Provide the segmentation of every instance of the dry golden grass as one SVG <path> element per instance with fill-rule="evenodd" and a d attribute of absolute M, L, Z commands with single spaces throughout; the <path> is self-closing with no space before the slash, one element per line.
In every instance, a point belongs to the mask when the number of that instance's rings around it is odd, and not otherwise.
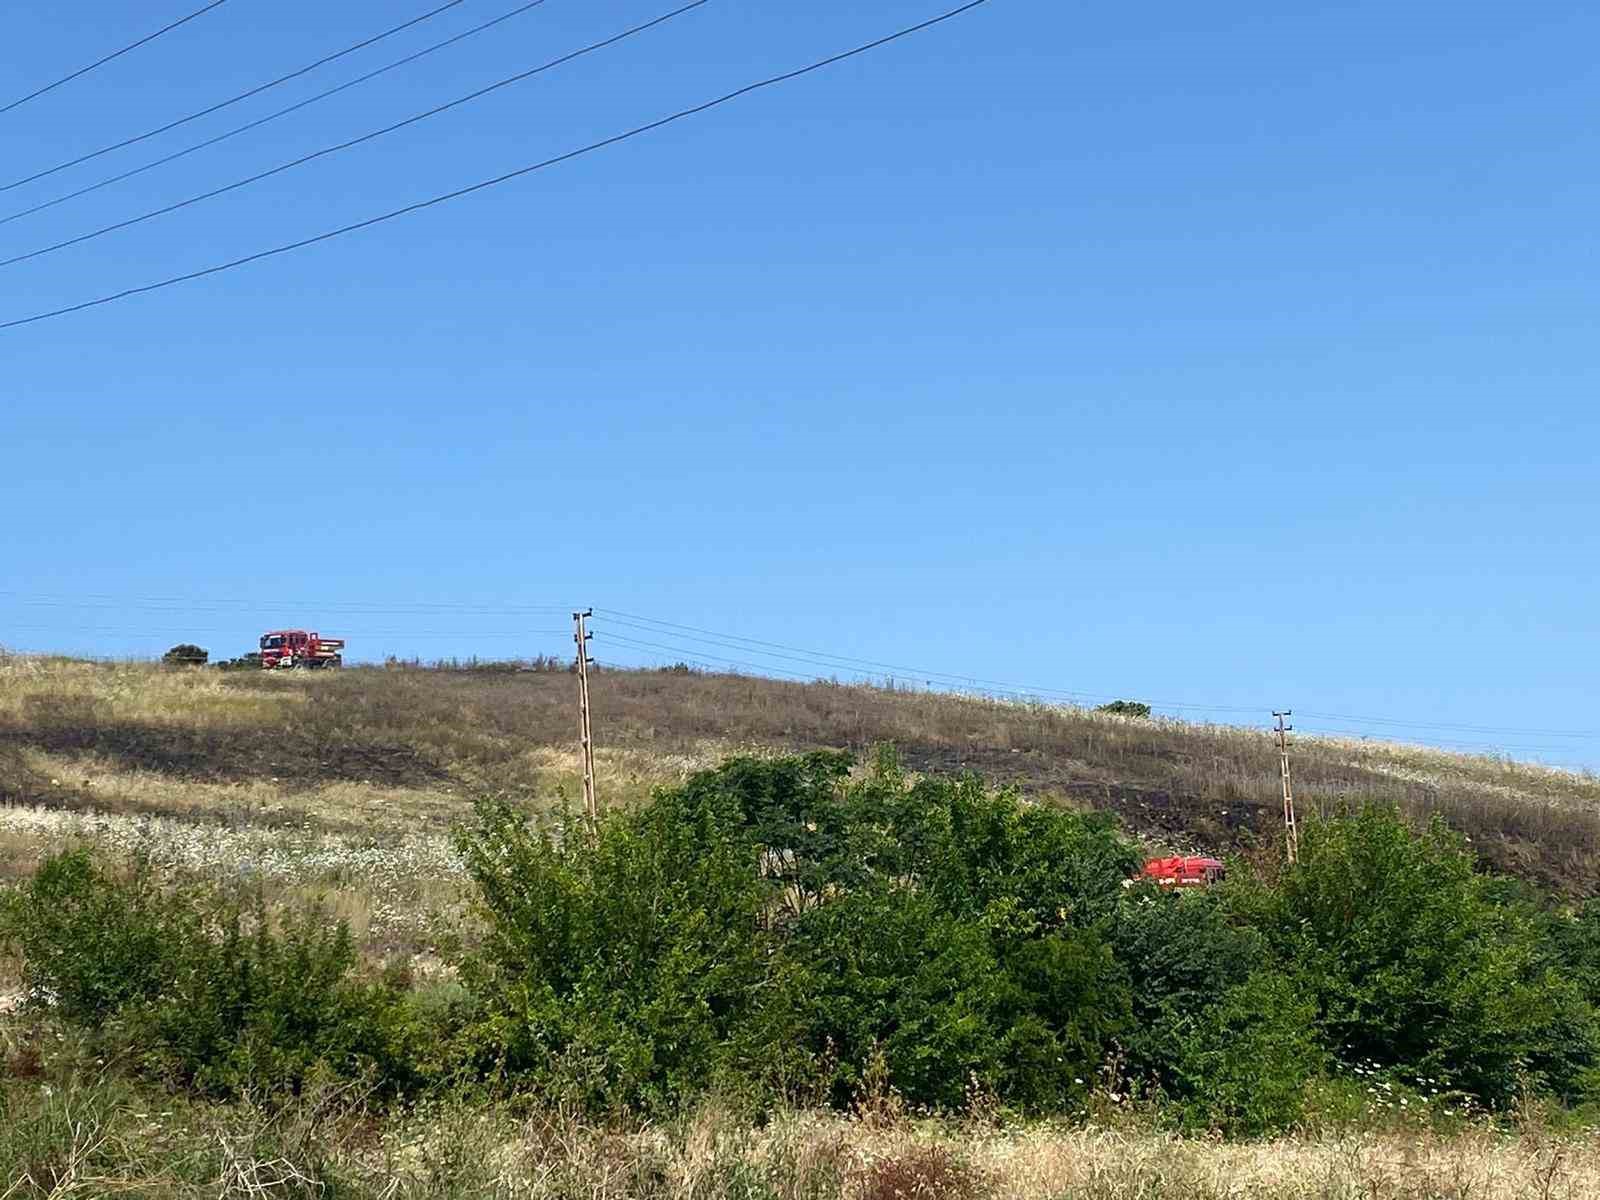
<path fill-rule="evenodd" d="M 486 1197 L 569 1200 L 1121 1200 L 1590 1200 L 1600 1193 L 1600 1140 L 1594 1135 L 1557 1136 L 1535 1129 L 1513 1134 L 1484 1127 L 1449 1136 L 1418 1132 L 1333 1134 L 1231 1144 L 1140 1130 L 901 1123 L 885 1127 L 826 1113 L 783 1113 L 759 1126 L 714 1108 L 645 1129 L 588 1123 L 558 1109 L 513 1115 L 493 1106 L 441 1103 L 377 1119 L 347 1093 L 311 1094 L 284 1110 L 207 1106 L 95 1084 L 43 1082 L 51 1068 L 24 1038 L 6 1039 L 0 1024 L 0 1062 L 12 1063 L 11 1099 L 33 1101 L 9 1129 L 0 1129 L 0 1168 L 15 1197 L 149 1195 L 164 1197 L 314 1195 L 452 1200 Z M 294 1187 L 260 1188 L 268 1178 L 296 1182 Z"/>
<path fill-rule="evenodd" d="M 294 824 L 391 840 L 442 831 L 465 811 L 465 796 L 487 790 L 544 806 L 579 792 L 574 742 L 574 682 L 568 674 L 366 669 L 284 676 L 14 657 L 0 660 L 0 803 L 159 816 L 202 823 Z M 604 671 L 593 679 L 593 703 L 602 796 L 613 805 L 635 803 L 653 787 L 733 752 L 894 744 L 914 771 L 976 770 L 1048 801 L 1113 809 L 1150 844 L 1225 851 L 1274 840 L 1280 828 L 1277 760 L 1270 735 L 1261 730 L 1118 718 L 1081 710 L 925 692 L 658 671 Z M 1392 801 L 1419 819 L 1437 811 L 1470 836 L 1488 864 L 1576 894 L 1600 890 L 1600 777 L 1393 744 L 1302 738 L 1294 746 L 1297 792 L 1307 813 L 1368 799 Z M 0 819 L 0 868 L 7 868 L 4 823 Z"/>
<path fill-rule="evenodd" d="M 1036 1127 L 1003 1132 L 958 1127 L 908 1126 L 882 1130 L 829 1114 L 785 1116 L 757 1131 L 716 1114 L 703 1114 L 676 1127 L 623 1136 L 540 1116 L 509 1135 L 489 1117 L 476 1129 L 455 1124 L 445 1136 L 483 1147 L 477 1194 L 538 1197 L 579 1194 L 596 1197 L 843 1197 L 858 1200 L 1145 1200 L 1179 1197 L 1213 1200 L 1588 1200 L 1600 1194 L 1600 1141 L 1478 1130 L 1450 1137 L 1416 1134 L 1336 1135 L 1233 1144 L 1150 1132 Z M 400 1163 L 426 1161 L 430 1130 L 413 1134 Z"/>

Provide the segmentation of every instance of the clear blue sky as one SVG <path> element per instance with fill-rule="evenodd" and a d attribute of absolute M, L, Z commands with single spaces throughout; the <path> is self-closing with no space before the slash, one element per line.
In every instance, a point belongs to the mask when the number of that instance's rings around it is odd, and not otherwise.
<path fill-rule="evenodd" d="M 1495 730 L 1383 729 L 1600 768 L 1600 725 L 1600 483 L 1597 478 L 1600 11 L 1580 4 L 1094 5 L 998 0 L 922 36 L 621 147 L 340 241 L 87 313 L 0 333 L 1 643 L 108 655 L 155 654 L 188 632 L 218 655 L 245 651 L 264 627 L 302 624 L 348 634 L 353 656 L 567 653 L 563 616 L 508 609 L 591 604 L 834 653 L 1036 686 L 1219 706 L 1193 714 L 1252 723 L 1275 706 Z M 288 241 L 553 154 L 932 14 L 939 1 L 714 3 L 667 26 L 404 132 L 203 205 L 0 272 L 0 321 Z M 5 182 L 199 108 L 430 7 L 430 3 L 230 0 L 209 15 L 0 118 Z M 489 33 L 252 133 L 0 229 L 0 258 L 23 253 L 385 124 L 673 7 L 551 0 Z M 430 22 L 224 113 L 48 179 L 0 193 L 5 215 L 258 116 L 514 7 L 517 0 L 470 0 Z M 7 11 L 0 103 L 199 5 L 76 0 Z M 715 654 L 805 672 L 808 666 L 610 626 L 684 651 L 624 646 L 597 620 L 599 657 L 629 663 Z M 1308 717 L 1302 727 L 1381 728 Z"/>

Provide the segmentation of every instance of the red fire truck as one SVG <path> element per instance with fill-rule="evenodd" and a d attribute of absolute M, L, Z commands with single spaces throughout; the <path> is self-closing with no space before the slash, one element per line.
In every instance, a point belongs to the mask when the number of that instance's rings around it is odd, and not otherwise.
<path fill-rule="evenodd" d="M 265 633 L 260 640 L 260 661 L 263 669 L 311 669 L 334 668 L 342 666 L 342 653 L 346 640 L 324 637 L 318 633 L 301 630 L 283 630 Z"/>
<path fill-rule="evenodd" d="M 1226 874 L 1225 864 L 1215 858 L 1175 856 L 1148 860 L 1142 868 L 1141 877 L 1154 882 L 1160 887 L 1188 888 L 1208 886 L 1222 880 Z"/>

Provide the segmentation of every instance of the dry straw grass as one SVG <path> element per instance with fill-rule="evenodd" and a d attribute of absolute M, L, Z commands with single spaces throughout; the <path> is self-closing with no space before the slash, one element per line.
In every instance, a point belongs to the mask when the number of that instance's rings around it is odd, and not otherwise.
<path fill-rule="evenodd" d="M 451 1200 L 483 1197 L 612 1200 L 964 1200 L 1364 1200 L 1590 1200 L 1600 1193 L 1600 1142 L 1592 1136 L 1557 1137 L 1534 1130 L 1515 1135 L 1482 1128 L 1451 1137 L 1412 1133 L 1312 1136 L 1235 1144 L 1134 1130 L 903 1123 L 887 1127 L 829 1114 L 787 1113 L 759 1126 L 712 1108 L 668 1125 L 633 1129 L 587 1123 L 557 1109 L 519 1116 L 492 1107 L 446 1104 L 377 1119 L 349 1091 L 308 1095 L 287 1109 L 203 1107 L 136 1093 L 39 1084 L 35 1064 L 12 1057 L 25 1069 L 11 1085 L 13 1099 L 38 1098 L 28 1115 L 0 1134 L 0 1171 L 11 1187 L 7 1197 L 150 1195 L 163 1197 L 309 1195 Z"/>

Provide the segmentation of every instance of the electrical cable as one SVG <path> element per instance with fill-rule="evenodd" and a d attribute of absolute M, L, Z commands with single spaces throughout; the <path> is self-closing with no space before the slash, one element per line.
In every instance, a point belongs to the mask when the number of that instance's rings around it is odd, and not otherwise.
<path fill-rule="evenodd" d="M 1511 752 L 1549 754 L 1571 754 L 1575 748 L 1570 745 L 1557 746 L 1545 745 L 1514 745 L 1495 742 L 1468 742 L 1423 735 L 1408 739 L 1401 732 L 1385 735 L 1377 735 L 1367 732 L 1326 727 L 1297 727 L 1294 732 L 1308 738 L 1347 741 L 1379 747 L 1390 746 L 1420 747 L 1445 752 L 1457 752 L 1491 757 Z"/>
<path fill-rule="evenodd" d="M 611 632 L 602 624 L 594 629 L 595 639 L 607 643 L 620 643 L 629 648 L 642 648 L 661 651 L 680 656 L 678 661 L 710 668 L 706 660 L 742 667 L 767 675 L 779 675 L 808 682 L 816 682 L 818 677 L 716 655 L 706 655 L 694 648 L 668 643 L 653 642 Z M 1378 745 L 1419 745 L 1425 749 L 1449 748 L 1490 757 L 1510 751 L 1529 753 L 1562 753 L 1566 748 L 1543 746 L 1511 746 L 1431 739 L 1418 743 L 1397 743 L 1379 740 Z M 1354 731 L 1335 729 L 1310 729 L 1300 728 L 1295 731 L 1309 738 L 1337 738 L 1341 740 L 1365 740 L 1366 736 Z M 1038 698 L 1025 692 L 991 690 L 984 693 L 1002 698 L 1029 700 Z"/>
<path fill-rule="evenodd" d="M 8 191 L 118 150 L 147 140 L 216 112 L 290 81 L 441 14 L 461 4 L 465 0 L 447 0 L 444 4 L 295 70 L 197 111 L 140 134 L 125 139 L 0 186 L 0 192 Z"/>
<path fill-rule="evenodd" d="M 1308 710 L 1301 712 L 1303 716 L 1311 719 L 1353 721 L 1358 723 L 1421 729 L 1433 729 L 1446 731 L 1544 737 L 1600 738 L 1600 730 L 1560 730 L 1521 728 L 1504 728 L 1466 724 L 1434 722 L 1416 722 L 1395 718 L 1361 716 L 1350 714 L 1314 712 Z"/>
<path fill-rule="evenodd" d="M 852 668 L 872 668 L 878 671 L 894 671 L 931 680 L 939 680 L 1003 690 L 1015 695 L 1056 696 L 1072 700 L 1106 700 L 1118 698 L 1109 693 L 1098 693 L 1028 685 L 936 671 L 918 667 L 839 655 L 778 643 L 721 634 L 713 631 L 605 608 L 596 608 L 596 613 L 618 623 L 628 624 L 627 618 L 674 630 L 680 630 L 751 647 L 769 647 L 808 656 L 803 661 L 822 659 Z M 1261 713 L 1257 707 L 1166 702 L 1153 702 L 1164 708 L 1197 711 Z"/>
<path fill-rule="evenodd" d="M 1111 698 L 1111 694 L 1039 687 L 954 674 L 868 659 L 858 658 L 735 635 L 598 606 L 594 611 L 607 621 L 650 632 L 673 630 L 696 634 L 713 644 L 749 647 L 768 647 L 806 656 L 796 661 L 810 661 L 901 672 L 923 678 L 992 686 L 1017 695 L 1058 696 L 1096 700 Z M 1407 721 L 1395 718 L 1363 717 L 1296 710 L 1299 716 L 1315 719 L 1326 718 L 1389 725 L 1409 729 L 1429 729 L 1536 737 L 1600 738 L 1600 731 L 1529 729 Z M 1150 701 L 1161 708 L 1256 713 L 1264 710 L 1256 707 L 1200 704 L 1185 704 Z"/>
<path fill-rule="evenodd" d="M 115 223 L 21 254 L 0 260 L 0 268 L 11 266 L 115 232 L 237 190 L 303 165 L 363 144 L 421 122 L 595 52 L 612 46 L 707 4 L 712 0 L 691 0 L 691 2 L 646 22 L 485 86 L 468 94 L 368 133 L 315 151 L 233 182 Z"/>
<path fill-rule="evenodd" d="M 144 164 L 0 218 L 0 225 L 4 225 L 172 162 L 266 124 L 371 80 L 487 30 L 545 4 L 547 0 L 531 0 L 517 8 L 367 73 L 240 126 Z"/>
<path fill-rule="evenodd" d="M 66 315 L 206 277 L 269 258 L 299 250 L 470 195 L 613 146 L 714 109 L 755 92 L 785 83 L 895 42 L 987 4 L 990 0 L 969 0 L 965 4 L 917 24 L 793 70 L 759 80 L 712 99 L 561 154 L 360 221 L 214 265 L 62 307 L 0 323 L 0 331 Z"/>
<path fill-rule="evenodd" d="M 596 641 L 619 642 L 631 647 L 661 650 L 674 654 L 682 653 L 694 658 L 701 658 L 731 665 L 744 667 L 760 674 L 773 674 L 808 683 L 817 681 L 819 676 L 795 672 L 716 655 L 706 655 L 691 648 L 686 650 L 682 647 L 633 639 L 623 635 L 603 633 L 597 630 L 594 634 Z"/>
<path fill-rule="evenodd" d="M 403 606 L 317 599 L 194 600 L 181 597 L 136 597 L 126 598 L 104 593 L 83 593 L 88 601 L 103 601 L 108 603 L 94 604 L 62 596 L 0 589 L 0 594 L 30 605 L 49 607 L 96 607 L 129 608 L 157 605 L 181 605 L 179 610 L 244 608 L 253 611 L 269 608 L 300 608 L 347 615 L 426 615 L 430 614 L 497 615 L 572 612 L 573 605 L 470 605 L 457 602 L 435 602 L 419 601 Z"/>
<path fill-rule="evenodd" d="M 175 30 L 220 6 L 227 0 L 212 0 L 212 2 L 129 44 L 67 75 L 28 94 L 0 106 L 0 114 L 6 113 L 46 94 L 166 34 Z"/>
<path fill-rule="evenodd" d="M 237 634 L 241 626 L 189 625 L 181 629 L 154 628 L 150 626 L 50 624 L 3 624 L 0 629 L 38 632 L 58 630 L 75 633 L 108 633 L 137 636 L 145 635 L 163 637 L 196 634 Z M 486 639 L 524 639 L 542 636 L 570 636 L 571 630 L 532 629 L 514 632 L 501 632 L 367 629 L 340 625 L 342 637 L 385 637 L 471 640 L 475 638 Z"/>

